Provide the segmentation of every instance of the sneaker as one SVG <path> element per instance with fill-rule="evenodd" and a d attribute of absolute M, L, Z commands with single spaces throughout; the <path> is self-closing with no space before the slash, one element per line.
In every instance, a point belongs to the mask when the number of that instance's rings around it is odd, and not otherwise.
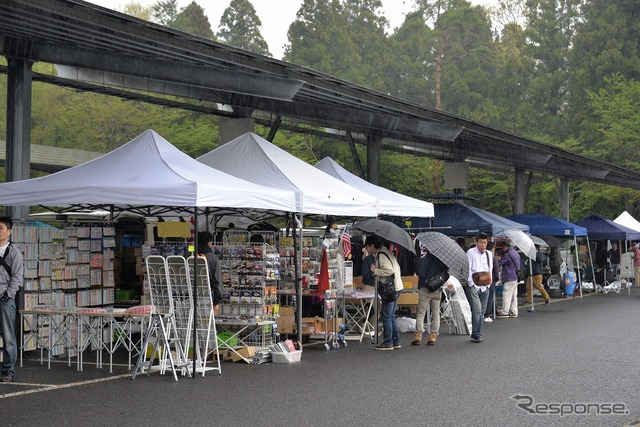
<path fill-rule="evenodd" d="M 545 305 L 551 304 L 550 303 L 550 299 L 546 299 L 545 301 Z"/>
<path fill-rule="evenodd" d="M 390 344 L 381 344 L 373 347 L 375 348 L 373 349 L 378 350 L 384 351 L 389 350 L 393 350 L 394 348 L 394 346 Z"/>
<path fill-rule="evenodd" d="M 12 382 L 14 381 L 14 377 L 8 374 L 1 376 L 0 379 L 1 382 L 6 383 Z"/>
<path fill-rule="evenodd" d="M 494 320 L 490 317 L 486 317 L 485 319 L 484 317 L 484 322 L 489 323 L 490 323 Z"/>
<path fill-rule="evenodd" d="M 511 318 L 517 318 L 518 316 L 518 315 L 513 313 L 509 313 L 508 317 Z"/>
<path fill-rule="evenodd" d="M 509 316 L 509 314 L 505 313 L 498 313 L 496 316 L 496 318 L 508 318 Z"/>
<path fill-rule="evenodd" d="M 472 342 L 477 343 L 483 342 L 483 339 L 478 337 L 473 337 L 472 335 L 471 340 Z"/>
<path fill-rule="evenodd" d="M 399 344 L 393 344 L 393 349 L 399 349 L 403 348 L 401 346 L 401 344 L 397 343 Z"/>

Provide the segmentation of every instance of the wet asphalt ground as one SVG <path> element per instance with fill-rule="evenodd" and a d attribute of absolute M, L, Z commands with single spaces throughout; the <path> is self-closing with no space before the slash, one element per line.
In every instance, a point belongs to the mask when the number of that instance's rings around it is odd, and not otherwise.
<path fill-rule="evenodd" d="M 2 426 L 60 425 L 71 426 L 178 426 L 197 425 L 236 426 L 283 425 L 320 426 L 324 425 L 385 426 L 532 426 L 536 425 L 607 426 L 640 425 L 640 289 L 632 289 L 630 293 L 589 294 L 582 298 L 554 300 L 548 305 L 536 304 L 534 314 L 521 307 L 519 318 L 499 319 L 485 326 L 483 343 L 472 343 L 467 336 L 449 335 L 445 323 L 435 346 L 410 346 L 412 334 L 402 334 L 402 350 L 374 351 L 370 342 L 349 341 L 346 348 L 326 351 L 320 346 L 305 347 L 300 364 L 252 364 L 223 362 L 221 375 L 211 373 L 191 379 L 182 376 L 176 383 L 171 375 L 139 375 L 133 381 L 126 365 L 116 365 L 111 375 L 107 367 L 96 368 L 94 355 L 86 354 L 83 372 L 67 366 L 66 359 L 55 361 L 51 369 L 39 364 L 39 353 L 30 353 L 18 370 L 16 383 L 0 384 L 0 422 Z"/>

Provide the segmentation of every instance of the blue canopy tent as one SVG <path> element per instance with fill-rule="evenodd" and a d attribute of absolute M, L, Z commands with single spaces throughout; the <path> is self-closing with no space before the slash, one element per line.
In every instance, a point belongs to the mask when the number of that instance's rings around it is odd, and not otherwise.
<path fill-rule="evenodd" d="M 505 231 L 511 229 L 516 229 L 521 230 L 526 233 L 529 229 L 528 225 L 521 224 L 484 210 L 462 203 L 454 203 L 450 204 L 437 204 L 434 206 L 435 216 L 433 223 L 433 227 L 444 234 L 451 236 L 475 236 L 478 232 L 482 231 L 486 233 L 490 236 L 503 236 Z"/>
<path fill-rule="evenodd" d="M 529 232 L 529 226 L 521 224 L 484 210 L 459 202 L 448 204 L 434 204 L 434 211 L 435 216 L 433 220 L 411 217 L 411 228 L 417 230 L 426 230 L 431 229 L 436 230 L 448 236 L 474 236 L 481 231 L 495 237 L 504 236 L 505 230 L 516 229 L 521 230 L 526 233 Z M 406 227 L 405 223 L 401 223 L 396 219 L 392 221 L 401 226 Z"/>
<path fill-rule="evenodd" d="M 576 222 L 576 224 L 587 229 L 589 238 L 595 240 L 620 240 L 625 241 L 636 240 L 640 240 L 640 232 L 634 230 L 617 223 L 601 215 L 590 215 Z"/>
<path fill-rule="evenodd" d="M 576 224 L 586 228 L 590 239 L 595 240 L 606 240 L 623 241 L 627 242 L 631 240 L 640 240 L 640 232 L 634 230 L 617 223 L 601 215 L 590 215 L 576 222 Z"/>
<path fill-rule="evenodd" d="M 588 230 L 581 226 L 572 223 L 563 219 L 539 213 L 530 213 L 528 214 L 520 214 L 507 216 L 506 218 L 522 224 L 528 225 L 530 233 L 536 235 L 543 235 L 559 237 L 579 237 L 588 235 Z"/>
<path fill-rule="evenodd" d="M 520 223 L 528 225 L 532 234 L 540 236 L 545 236 L 564 237 L 573 239 L 574 243 L 575 256 L 578 280 L 582 282 L 578 251 L 577 237 L 584 237 L 588 236 L 588 230 L 585 228 L 567 221 L 563 219 L 540 213 L 531 213 L 527 214 L 519 214 L 507 216 L 507 218 Z M 579 293 L 582 297 L 582 286 Z M 593 276 L 593 270 L 590 275 Z"/>

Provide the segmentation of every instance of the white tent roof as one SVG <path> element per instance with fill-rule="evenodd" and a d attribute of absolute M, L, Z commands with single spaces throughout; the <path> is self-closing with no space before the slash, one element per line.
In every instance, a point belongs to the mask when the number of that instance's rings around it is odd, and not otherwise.
<path fill-rule="evenodd" d="M 263 187 L 210 168 L 190 157 L 176 148 L 154 131 L 148 130 L 118 149 L 89 162 L 43 177 L 0 184 L 0 199 L 2 204 L 10 206 L 30 205 L 66 206 L 75 205 L 158 206 L 189 207 L 244 208 L 295 212 L 295 196 L 292 191 Z"/>
<path fill-rule="evenodd" d="M 640 232 L 640 222 L 636 220 L 633 216 L 626 211 L 622 212 L 614 221 L 615 223 L 619 224 L 636 231 Z"/>
<path fill-rule="evenodd" d="M 353 174 L 345 169 L 329 157 L 326 157 L 315 165 L 315 167 L 336 178 L 366 193 L 376 197 L 378 200 L 378 213 L 403 217 L 434 217 L 434 205 L 431 203 L 412 198 L 376 185 L 369 182 Z"/>
<path fill-rule="evenodd" d="M 246 180 L 276 188 L 294 190 L 297 197 L 297 212 L 326 215 L 370 217 L 377 216 L 377 199 L 321 171 L 281 149 L 268 141 L 253 133 L 247 133 L 196 159 L 207 165 Z"/>

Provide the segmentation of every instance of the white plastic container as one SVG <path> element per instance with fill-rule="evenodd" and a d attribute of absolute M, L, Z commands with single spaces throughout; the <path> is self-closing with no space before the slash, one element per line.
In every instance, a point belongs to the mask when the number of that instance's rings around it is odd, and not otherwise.
<path fill-rule="evenodd" d="M 302 350 L 297 350 L 292 352 L 272 352 L 272 363 L 286 364 L 300 362 L 301 358 Z"/>

